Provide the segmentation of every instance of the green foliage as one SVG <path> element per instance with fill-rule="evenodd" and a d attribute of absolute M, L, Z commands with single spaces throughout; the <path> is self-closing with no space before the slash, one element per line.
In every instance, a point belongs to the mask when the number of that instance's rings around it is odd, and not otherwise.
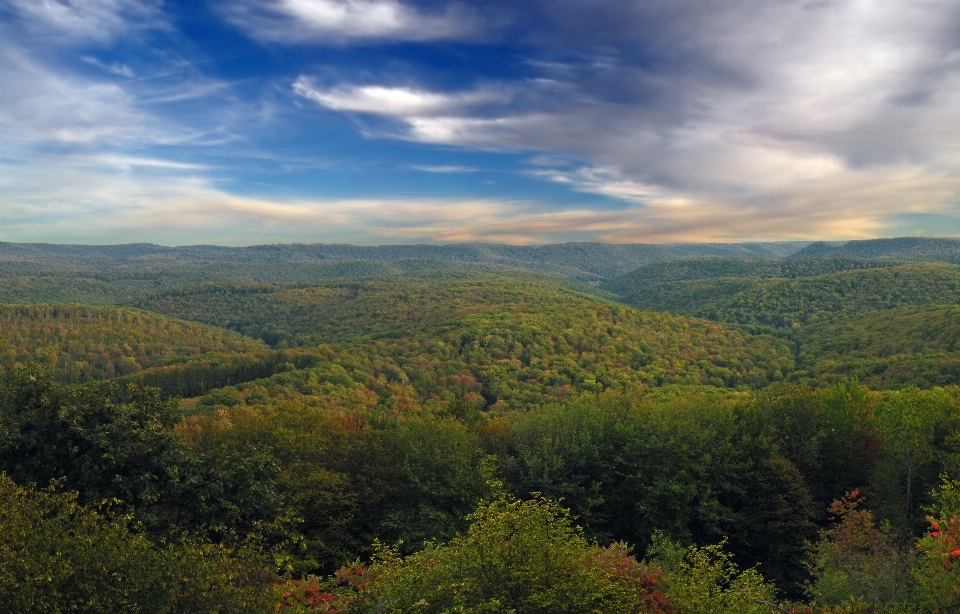
<path fill-rule="evenodd" d="M 855 378 L 875 389 L 915 386 L 926 388 L 960 383 L 960 307 L 908 307 L 863 314 L 857 317 L 831 324 L 810 327 L 799 336 L 801 347 L 797 371 L 789 377 L 794 380 L 834 383 Z"/>
<path fill-rule="evenodd" d="M 960 483 L 945 476 L 940 487 L 932 493 L 933 503 L 928 509 L 931 515 L 927 517 L 931 529 L 917 544 L 919 552 L 913 574 L 920 588 L 919 600 L 926 611 L 941 614 L 960 610 L 960 540 Z"/>
<path fill-rule="evenodd" d="M 305 282 L 325 278 L 416 273 L 425 270 L 499 268 L 523 269 L 587 281 L 613 278 L 651 262 L 698 255 L 747 257 L 783 257 L 804 246 L 806 242 L 715 244 L 630 245 L 575 242 L 554 245 L 526 246 L 487 244 L 361 246 L 312 244 L 262 245 L 243 248 L 207 246 L 168 247 L 146 244 L 101 246 L 0 243 L 0 274 L 86 277 L 121 285 L 155 291 L 186 284 L 213 281 Z"/>
<path fill-rule="evenodd" d="M 887 525 L 877 526 L 870 511 L 857 509 L 864 500 L 856 489 L 832 504 L 830 509 L 836 524 L 821 532 L 821 537 L 811 555 L 810 564 L 814 579 L 809 589 L 810 596 L 820 605 L 839 606 L 858 600 L 871 605 L 881 612 L 891 611 L 904 596 L 909 586 L 912 553 L 899 545 Z"/>
<path fill-rule="evenodd" d="M 667 586 L 666 596 L 678 606 L 680 612 L 684 614 L 713 614 L 719 612 L 734 614 L 768 614 L 775 601 L 775 588 L 767 583 L 756 569 L 740 570 L 729 553 L 725 552 L 722 544 L 685 548 L 658 533 L 654 535 L 653 545 L 648 554 L 653 563 L 663 566 Z"/>
<path fill-rule="evenodd" d="M 43 483 L 60 479 L 68 489 L 78 491 L 80 503 L 114 502 L 135 515 L 141 528 L 157 534 L 175 533 L 184 529 L 221 536 L 227 532 L 258 533 L 260 523 L 276 523 L 284 511 L 278 492 L 275 459 L 248 448 L 238 455 L 219 447 L 193 456 L 177 429 L 183 416 L 177 401 L 162 401 L 155 389 L 128 388 L 124 403 L 115 402 L 120 388 L 113 382 L 97 382 L 68 386 L 60 385 L 35 372 L 17 371 L 0 374 L 0 469 L 19 483 Z"/>
<path fill-rule="evenodd" d="M 588 543 L 579 529 L 573 525 L 566 510 L 547 500 L 536 498 L 528 501 L 504 499 L 483 504 L 470 517 L 472 523 L 467 533 L 456 537 L 447 544 L 430 544 L 422 551 L 404 558 L 392 549 L 381 547 L 370 569 L 373 579 L 361 597 L 359 612 L 461 612 L 572 613 L 663 612 L 669 604 L 657 594 L 658 576 L 655 571 L 643 568 L 618 544 L 606 549 Z"/>
<path fill-rule="evenodd" d="M 849 385 L 838 385 L 832 388 L 818 390 L 792 385 L 781 385 L 770 387 L 758 393 L 737 410 L 742 429 L 753 439 L 770 441 L 780 455 L 796 467 L 809 488 L 816 510 L 825 510 L 831 501 L 866 483 L 880 444 L 873 431 L 873 408 L 878 396 L 854 382 Z"/>
<path fill-rule="evenodd" d="M 299 573 L 331 572 L 345 561 L 368 553 L 374 538 L 405 542 L 414 549 L 430 538 L 447 539 L 466 526 L 463 519 L 488 490 L 489 470 L 478 444 L 463 425 L 451 419 L 428 420 L 412 417 L 399 421 L 382 417 L 374 421 L 357 414 L 337 414 L 300 404 L 288 403 L 268 412 L 253 411 L 242 405 L 189 417 L 181 430 L 198 455 L 237 459 L 249 456 L 255 449 L 277 462 L 277 485 L 290 515 L 303 519 L 296 530 L 303 535 L 303 550 L 295 553 L 294 567 Z M 235 468 L 236 460 L 224 464 Z"/>
<path fill-rule="evenodd" d="M 704 383 L 719 386 L 760 386 L 782 378 L 794 365 L 789 349 L 783 342 L 676 316 L 639 312 L 572 292 L 553 284 L 474 275 L 458 279 L 409 281 L 375 280 L 318 284 L 310 286 L 252 285 L 209 285 L 168 292 L 141 306 L 233 328 L 259 336 L 279 346 L 339 342 L 330 349 L 341 355 L 332 360 L 349 369 L 352 378 L 373 390 L 370 375 L 413 387 L 414 396 L 452 400 L 466 393 L 461 384 L 464 375 L 479 383 L 484 405 L 502 401 L 512 407 L 542 403 L 572 390 L 620 389 L 635 384 Z"/>
<path fill-rule="evenodd" d="M 185 445 L 172 430 L 183 417 L 177 404 L 160 400 L 155 391 L 134 389 L 128 390 L 129 402 L 120 404 L 112 401 L 120 392 L 114 383 L 95 382 L 67 387 L 56 384 L 34 372 L 9 371 L 0 375 L 0 469 L 19 483 L 44 483 L 63 478 L 68 489 L 81 491 L 81 502 L 119 500 L 143 513 L 142 519 L 156 521 L 153 515 L 156 506 L 177 487 L 189 462 Z"/>
<path fill-rule="evenodd" d="M 924 391 L 914 388 L 884 394 L 875 407 L 874 428 L 883 441 L 882 453 L 874 470 L 869 490 L 871 497 L 881 499 L 875 505 L 880 516 L 913 533 L 918 533 L 923 524 L 919 509 L 929 502 L 924 498 L 939 482 L 938 475 L 945 470 L 952 470 L 960 459 L 960 449 L 957 434 L 960 429 L 960 398 L 955 390 L 935 389 Z"/>
<path fill-rule="evenodd" d="M 960 304 L 960 269 L 955 265 L 932 263 L 914 263 L 895 267 L 855 270 L 809 277 L 766 279 L 747 277 L 718 278 L 665 283 L 644 288 L 636 293 L 623 296 L 623 301 L 635 307 L 668 311 L 725 322 L 786 328 L 834 322 L 874 311 L 910 306 Z"/>
<path fill-rule="evenodd" d="M 689 543 L 715 543 L 727 537 L 739 559 L 751 565 L 759 562 L 782 588 L 795 596 L 806 575 L 802 565 L 805 540 L 815 537 L 811 499 L 806 483 L 792 463 L 776 456 L 773 448 L 739 428 L 737 411 L 745 396 L 687 390 L 631 396 L 610 393 L 512 416 L 508 452 L 500 457 L 507 484 L 520 493 L 540 492 L 563 501 L 580 518 L 589 535 L 602 541 L 623 540 L 645 549 L 654 531 L 664 531 Z"/>
<path fill-rule="evenodd" d="M 269 588 L 274 577 L 265 558 L 250 546 L 233 549 L 184 538 L 165 544 L 153 544 L 144 536 L 130 531 L 131 516 L 117 516 L 77 504 L 76 494 L 56 492 L 52 487 L 42 492 L 18 486 L 7 476 L 0 473 L 0 600 L 8 611 L 63 613 L 147 612 L 156 614 L 185 612 L 214 614 L 268 612 L 271 601 Z"/>
<path fill-rule="evenodd" d="M 889 259 L 823 258 L 782 259 L 762 258 L 707 257 L 703 258 L 684 258 L 659 262 L 647 265 L 601 285 L 602 289 L 620 296 L 639 295 L 645 293 L 653 286 L 670 282 L 726 278 L 749 278 L 754 279 L 807 277 L 853 270 L 898 266 L 905 262 Z"/>
<path fill-rule="evenodd" d="M 790 258 L 824 257 L 847 257 L 868 258 L 887 257 L 938 260 L 954 262 L 960 261 L 960 239 L 948 237 L 939 238 L 929 237 L 901 237 L 897 238 L 850 241 L 843 243 L 816 242 L 807 246 L 791 255 Z"/>
<path fill-rule="evenodd" d="M 40 304 L 77 303 L 87 305 L 115 305 L 132 298 L 142 292 L 131 292 L 128 288 L 118 287 L 97 279 L 56 276 L 20 276 L 16 277 L 0 277 L 0 304 Z"/>
<path fill-rule="evenodd" d="M 163 396 L 196 397 L 212 390 L 265 378 L 281 373 L 322 365 L 322 355 L 312 350 L 285 350 L 230 354 L 214 354 L 164 366 L 147 369 L 138 373 L 117 378 L 117 382 L 122 386 L 132 384 L 137 386 L 158 388 Z M 213 397 L 204 400 L 210 401 Z"/>
<path fill-rule="evenodd" d="M 188 357 L 214 352 L 220 353 L 247 352 L 266 349 L 263 344 L 232 332 L 131 309 L 69 305 L 0 305 L 0 370 L 21 367 L 28 364 L 42 365 L 60 380 L 66 382 L 80 382 L 96 377 L 110 378 L 137 373 L 143 369 L 165 364 Z"/>
<path fill-rule="evenodd" d="M 505 611 L 771 611 L 774 584 L 782 597 L 798 600 L 809 578 L 819 601 L 794 612 L 945 611 L 952 609 L 954 486 L 928 499 L 939 473 L 960 470 L 960 388 L 936 388 L 956 381 L 957 307 L 929 305 L 960 297 L 960 269 L 949 265 L 842 259 L 775 260 L 700 258 L 650 265 L 624 278 L 651 301 L 776 333 L 764 335 L 691 317 L 639 311 L 586 294 L 571 283 L 523 272 L 497 274 L 453 259 L 475 257 L 498 266 L 526 259 L 593 282 L 636 257 L 648 262 L 678 255 L 668 250 L 608 250 L 581 244 L 516 250 L 465 246 L 423 251 L 449 260 L 402 260 L 405 249 L 270 245 L 238 251 L 148 246 L 35 251 L 0 245 L 22 256 L 3 273 L 33 271 L 34 278 L 0 278 L 0 296 L 6 291 L 107 301 L 110 291 L 166 316 L 127 309 L 49 305 L 0 307 L 0 467 L 21 484 L 59 479 L 76 494 L 42 517 L 86 527 L 70 534 L 125 541 L 115 564 L 138 569 L 149 592 L 173 569 L 217 569 L 207 586 L 263 568 L 253 550 L 230 549 L 254 535 L 292 576 L 275 590 L 283 611 Z M 906 571 L 925 507 L 941 528 L 923 536 L 912 577 Z M 870 510 L 849 501 L 833 508 L 838 521 L 827 525 L 827 504 L 857 488 L 869 494 Z M 63 383 L 107 376 L 117 381 L 61 385 L 16 365 L 40 361 Z M 664 565 L 641 565 L 620 542 L 632 544 Z M 379 273 L 396 276 L 317 282 L 322 276 Z M 400 544 L 366 566 L 374 542 Z M 804 542 L 816 540 L 818 523 L 823 529 L 807 568 Z M 354 560 L 328 583 L 311 577 L 336 568 Z M 581 254 L 585 268 L 569 270 L 562 257 Z M 122 609 L 81 592 L 94 609 Z M 105 502 L 126 517 L 81 507 Z M 275 280 L 289 274 L 291 283 L 233 283 L 248 279 Z M 65 267 L 52 277 L 36 276 L 54 264 Z M 622 251 L 623 262 L 591 261 Z M 650 539 L 659 530 L 679 543 Z M 262 597 L 273 590 L 252 579 Z M 104 580 L 76 575 L 91 587 Z M 138 591 L 130 603 L 153 598 Z M 182 284 L 213 279 L 230 283 Z"/>

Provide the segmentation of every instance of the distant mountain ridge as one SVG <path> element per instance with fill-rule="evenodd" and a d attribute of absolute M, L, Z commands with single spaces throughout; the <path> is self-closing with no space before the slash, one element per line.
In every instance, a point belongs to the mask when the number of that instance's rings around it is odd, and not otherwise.
<path fill-rule="evenodd" d="M 911 262 L 909 259 L 878 258 L 874 259 L 833 257 L 829 258 L 791 258 L 787 259 L 720 257 L 691 257 L 662 261 L 644 266 L 600 285 L 601 289 L 621 296 L 648 291 L 655 285 L 698 280 L 724 278 L 743 278 L 758 279 L 807 277 L 853 270 L 892 267 Z"/>
<path fill-rule="evenodd" d="M 848 241 L 843 243 L 833 242 L 814 242 L 788 256 L 793 259 L 802 258 L 846 257 L 853 258 L 877 258 L 881 257 L 937 260 L 956 263 L 960 262 L 960 238 L 946 237 L 937 238 L 931 237 L 901 237 L 893 238 Z"/>
<path fill-rule="evenodd" d="M 684 257 L 705 256 L 751 258 L 782 258 L 806 246 L 809 242 L 650 244 L 613 244 L 578 242 L 531 246 L 478 243 L 443 245 L 403 245 L 359 246 L 340 244 L 288 244 L 229 247 L 203 245 L 171 247 L 143 243 L 105 246 L 10 243 L 0 242 L 0 268 L 15 269 L 18 274 L 38 275 L 47 270 L 82 273 L 94 270 L 100 273 L 120 267 L 160 269 L 166 266 L 207 263 L 221 263 L 237 268 L 266 265 L 328 265 L 333 262 L 360 261 L 391 263 L 414 260 L 444 263 L 456 262 L 520 268 L 563 276 L 581 281 L 599 281 L 608 280 L 647 264 Z"/>

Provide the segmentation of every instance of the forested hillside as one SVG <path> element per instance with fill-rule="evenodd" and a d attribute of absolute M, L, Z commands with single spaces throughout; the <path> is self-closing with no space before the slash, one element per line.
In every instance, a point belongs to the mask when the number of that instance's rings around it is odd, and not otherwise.
<path fill-rule="evenodd" d="M 307 283 L 325 279 L 354 278 L 393 275 L 417 275 L 423 272 L 442 271 L 510 271 L 509 267 L 490 264 L 428 260 L 402 260 L 394 262 L 349 260 L 275 264 L 261 263 L 212 262 L 206 263 L 161 261 L 125 263 L 97 272 L 90 271 L 54 270 L 32 264 L 5 270 L 7 275 L 20 272 L 20 276 L 0 277 L 0 300 L 7 303 L 74 302 L 89 304 L 125 304 L 152 293 L 204 282 L 280 282 Z"/>
<path fill-rule="evenodd" d="M 898 266 L 906 262 L 890 259 L 833 258 L 774 259 L 748 258 L 685 258 L 650 264 L 610 281 L 599 286 L 604 290 L 620 296 L 641 295 L 650 290 L 652 286 L 659 284 L 696 280 L 722 278 L 749 278 L 753 279 L 806 277 L 855 270 Z"/>
<path fill-rule="evenodd" d="M 45 598 L 71 605 L 63 611 L 134 610 L 144 602 L 168 612 L 443 612 L 454 611 L 579 612 L 856 614 L 956 612 L 960 524 L 960 364 L 960 268 L 952 264 L 864 258 L 685 258 L 649 264 L 596 290 L 568 279 L 486 263 L 398 260 L 272 261 L 302 255 L 316 246 L 265 247 L 263 259 L 243 263 L 221 248 L 177 248 L 223 261 L 186 263 L 158 246 L 120 246 L 108 249 L 51 248 L 40 252 L 112 261 L 96 279 L 76 272 L 20 277 L 17 267 L 2 269 L 0 298 L 32 304 L 0 304 L 0 523 L 16 530 L 0 532 L 0 594 L 21 611 L 38 611 Z M 275 275 L 269 283 L 216 277 L 247 267 Z M 584 262 L 611 253 L 583 245 Z M 297 270 L 306 276 L 282 283 L 275 278 Z M 367 248 L 334 247 L 353 257 Z"/>
<path fill-rule="evenodd" d="M 322 244 L 265 245 L 237 248 L 210 246 L 169 247 L 147 244 L 103 246 L 0 243 L 0 275 L 72 275 L 104 278 L 155 281 L 154 291 L 186 283 L 199 283 L 205 281 L 312 281 L 323 278 L 393 274 L 412 270 L 489 267 L 525 269 L 583 281 L 609 280 L 648 263 L 690 256 L 759 257 L 783 257 L 805 246 L 807 242 L 750 243 L 736 244 L 670 244 L 664 245 L 632 244 L 571 243 L 537 246 L 520 246 L 489 244 L 365 246 Z"/>
<path fill-rule="evenodd" d="M 801 334 L 800 368 L 793 378 L 825 384 L 848 380 L 853 377 L 874 388 L 900 388 L 910 386 L 927 387 L 960 383 L 960 305 L 947 307 L 905 308 L 870 313 L 829 325 L 812 327 Z"/>
<path fill-rule="evenodd" d="M 877 258 L 880 257 L 903 258 L 946 261 L 955 263 L 960 262 L 960 238 L 904 237 L 899 238 L 850 241 L 843 243 L 815 242 L 790 255 L 791 258 L 827 257 Z"/>
<path fill-rule="evenodd" d="M 260 338 L 277 347 L 310 347 L 331 343 L 329 359 L 341 366 L 346 359 L 351 376 L 366 382 L 381 377 L 408 385 L 420 400 L 473 390 L 482 394 L 481 404 L 503 403 L 515 407 L 563 395 L 566 390 L 622 389 L 632 384 L 655 385 L 678 383 L 758 387 L 784 378 L 793 368 L 793 358 L 787 344 L 771 337 L 753 336 L 706 322 L 678 316 L 641 312 L 566 289 L 561 285 L 530 277 L 517 280 L 489 275 L 445 276 L 416 279 L 382 279 L 302 285 L 210 284 L 165 292 L 138 304 L 147 309 L 230 328 Z"/>
<path fill-rule="evenodd" d="M 640 308 L 681 313 L 723 322 L 788 328 L 794 326 L 836 321 L 869 312 L 900 307 L 960 303 L 960 266 L 932 263 L 913 263 L 899 266 L 846 271 L 838 273 L 790 279 L 783 278 L 727 277 L 672 282 L 653 285 L 624 296 L 622 301 Z"/>
<path fill-rule="evenodd" d="M 262 342 L 223 329 L 177 320 L 139 310 L 75 305 L 0 305 L 0 368 L 7 369 L 33 364 L 48 368 L 60 381 L 76 382 L 98 377 L 113 377 L 135 373 L 144 369 L 208 353 L 226 354 L 266 349 Z"/>
<path fill-rule="evenodd" d="M 17 277 L 0 277 L 0 304 L 69 303 L 76 303 L 88 305 L 116 305 L 140 295 L 143 291 L 142 284 L 131 287 L 130 281 L 123 285 L 115 285 L 96 279 L 65 276 L 21 276 Z"/>

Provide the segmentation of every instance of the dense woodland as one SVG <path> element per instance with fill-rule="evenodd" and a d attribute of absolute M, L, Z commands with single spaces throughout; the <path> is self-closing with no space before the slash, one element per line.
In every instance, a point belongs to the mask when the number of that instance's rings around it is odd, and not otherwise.
<path fill-rule="evenodd" d="M 960 607 L 960 276 L 954 240 L 902 239 L 833 244 L 744 244 L 737 246 L 467 246 L 190 248 L 0 245 L 0 498 L 0 598 L 17 612 L 377 612 L 947 613 Z"/>

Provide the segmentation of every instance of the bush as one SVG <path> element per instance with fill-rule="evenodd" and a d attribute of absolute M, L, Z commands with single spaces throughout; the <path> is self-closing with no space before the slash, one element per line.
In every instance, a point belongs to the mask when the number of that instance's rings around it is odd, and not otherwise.
<path fill-rule="evenodd" d="M 568 512 L 557 504 L 540 498 L 524 501 L 503 498 L 480 506 L 469 518 L 472 522 L 468 532 L 443 545 L 432 543 L 420 552 L 403 558 L 393 549 L 381 547 L 369 571 L 371 578 L 365 590 L 360 593 L 359 610 L 367 612 L 453 612 L 534 614 L 648 612 L 668 612 L 670 605 L 660 590 L 661 577 L 659 570 L 641 565 L 619 544 L 604 548 L 588 543 L 579 528 L 573 525 Z"/>
<path fill-rule="evenodd" d="M 727 614 L 768 614 L 775 599 L 775 589 L 753 568 L 741 572 L 733 562 L 732 555 L 724 551 L 722 543 L 703 547 L 692 546 L 684 548 L 658 532 L 655 536 L 649 553 L 653 562 L 663 567 L 667 585 L 666 596 L 676 605 L 682 614 L 712 614 L 720 612 Z"/>
<path fill-rule="evenodd" d="M 231 548 L 187 539 L 159 545 L 130 530 L 131 515 L 113 515 L 78 504 L 76 494 L 59 492 L 52 486 L 43 491 L 18 486 L 5 474 L 0 474 L 0 602 L 10 612 L 79 613 L 141 612 L 215 614 L 268 612 L 271 604 L 270 584 L 275 580 L 264 559 L 254 547 Z"/>

